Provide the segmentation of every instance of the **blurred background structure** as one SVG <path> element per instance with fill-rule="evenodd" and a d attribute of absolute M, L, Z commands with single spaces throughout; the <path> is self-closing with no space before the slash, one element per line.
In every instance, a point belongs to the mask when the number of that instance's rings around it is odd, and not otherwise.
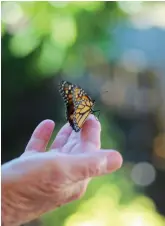
<path fill-rule="evenodd" d="M 45 215 L 38 221 L 34 221 L 28 225 L 66 226 L 165 226 L 165 220 L 165 15 L 165 2 L 54 2 L 50 1 L 44 2 L 2 2 L 1 6 L 2 74 L 2 164 L 20 155 L 23 151 L 34 129 L 40 121 L 48 118 L 57 122 L 54 136 L 65 122 L 64 104 L 58 91 L 58 83 L 63 79 L 79 85 L 87 91 L 96 101 L 96 108 L 101 110 L 100 120 L 102 127 L 102 148 L 115 148 L 122 153 L 124 160 L 124 165 L 119 171 L 111 175 L 94 179 L 90 184 L 86 194 L 81 200 L 74 202 Z"/>

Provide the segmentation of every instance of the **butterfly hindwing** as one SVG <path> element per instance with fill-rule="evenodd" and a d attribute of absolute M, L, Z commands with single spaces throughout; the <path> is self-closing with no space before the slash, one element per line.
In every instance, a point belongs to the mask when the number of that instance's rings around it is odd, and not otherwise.
<path fill-rule="evenodd" d="M 62 96 L 64 100 L 65 104 L 68 104 L 73 101 L 73 96 L 72 91 L 74 87 L 74 85 L 68 82 L 64 81 L 62 81 L 59 86 L 59 89 L 60 93 Z"/>
<path fill-rule="evenodd" d="M 73 115 L 74 111 L 73 98 L 72 90 L 76 86 L 68 82 L 64 81 L 62 81 L 59 86 L 59 90 L 62 97 L 63 97 L 66 107 L 66 113 L 65 111 L 67 121 L 69 121 L 70 125 L 73 126 Z"/>

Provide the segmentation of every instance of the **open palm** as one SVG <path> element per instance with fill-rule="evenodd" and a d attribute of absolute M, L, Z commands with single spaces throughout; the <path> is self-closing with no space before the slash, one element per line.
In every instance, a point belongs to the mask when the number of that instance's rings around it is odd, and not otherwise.
<path fill-rule="evenodd" d="M 12 186 L 12 193 L 15 192 L 14 198 L 11 202 L 16 200 L 21 204 L 15 207 L 17 215 L 15 219 L 17 225 L 34 219 L 40 215 L 48 211 L 81 197 L 84 193 L 89 181 L 93 177 L 106 174 L 120 168 L 122 161 L 122 157 L 118 152 L 110 150 L 100 150 L 100 135 L 101 129 L 100 124 L 93 115 L 90 115 L 86 121 L 81 131 L 77 133 L 67 124 L 59 131 L 48 152 L 46 152 L 46 148 L 54 128 L 54 122 L 50 120 L 46 120 L 40 123 L 33 133 L 24 153 L 18 158 L 9 163 L 5 164 L 2 169 L 3 178 L 7 177 L 9 182 L 5 184 L 5 189 L 2 189 L 2 192 L 8 191 L 8 196 L 10 192 L 9 188 Z M 8 171 L 6 175 L 6 167 Z"/>

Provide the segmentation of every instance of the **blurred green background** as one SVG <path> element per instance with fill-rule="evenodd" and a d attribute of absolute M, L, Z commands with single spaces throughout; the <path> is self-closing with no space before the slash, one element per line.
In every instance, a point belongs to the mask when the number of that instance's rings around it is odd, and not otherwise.
<path fill-rule="evenodd" d="M 87 91 L 96 101 L 96 108 L 101 110 L 100 120 L 102 127 L 102 148 L 114 148 L 120 151 L 124 159 L 124 166 L 114 174 L 94 179 L 90 184 L 84 197 L 79 200 L 46 214 L 40 219 L 32 222 L 27 225 L 68 226 L 165 226 L 165 87 L 165 2 L 159 2 L 35 2 L 31 2 L 2 2 L 1 7 L 2 79 L 2 164 L 20 155 L 23 151 L 34 129 L 40 121 L 48 118 L 56 121 L 56 127 L 53 138 L 65 122 L 64 104 L 58 90 L 58 83 L 63 79 L 79 85 Z"/>

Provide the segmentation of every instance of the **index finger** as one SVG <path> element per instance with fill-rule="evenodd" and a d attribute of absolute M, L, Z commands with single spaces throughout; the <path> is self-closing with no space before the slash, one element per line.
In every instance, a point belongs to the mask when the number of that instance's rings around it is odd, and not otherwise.
<path fill-rule="evenodd" d="M 41 152 L 45 151 L 47 145 L 49 141 L 55 125 L 53 121 L 51 120 L 44 120 L 37 126 L 32 135 L 29 142 L 28 143 L 26 147 L 25 152 L 30 151 L 36 151 Z"/>

